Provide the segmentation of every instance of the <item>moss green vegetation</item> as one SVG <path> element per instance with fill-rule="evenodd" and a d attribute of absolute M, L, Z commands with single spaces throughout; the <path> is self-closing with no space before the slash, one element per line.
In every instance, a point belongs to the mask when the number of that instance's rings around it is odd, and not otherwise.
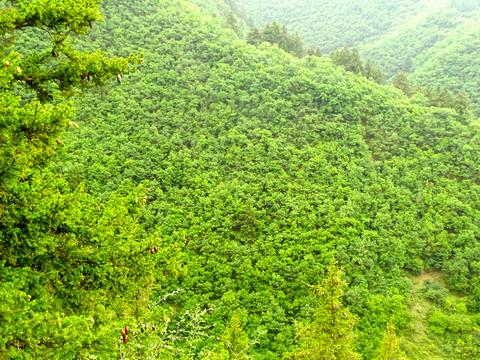
<path fill-rule="evenodd" d="M 110 57 L 145 52 L 144 64 L 138 63 L 138 70 L 87 93 L 76 102 L 75 126 L 62 133 L 69 120 L 65 117 L 48 139 L 52 157 L 60 154 L 47 172 L 43 163 L 39 174 L 52 173 L 45 181 L 59 191 L 40 200 L 42 186 L 32 187 L 36 226 L 25 242 L 47 233 L 53 250 L 39 252 L 51 264 L 43 268 L 33 249 L 20 267 L 13 263 L 21 249 L 2 256 L 2 281 L 11 273 L 36 272 L 38 277 L 25 276 L 28 286 L 10 279 L 1 290 L 6 294 L 9 286 L 25 298 L 31 289 L 36 290 L 39 307 L 31 310 L 38 320 L 63 311 L 86 322 L 94 314 L 95 325 L 67 327 L 50 342 L 40 335 L 36 344 L 18 339 L 36 339 L 25 324 L 15 328 L 15 318 L 1 328 L 7 339 L 2 350 L 27 359 L 30 350 L 62 359 L 57 343 L 63 342 L 69 356 L 140 359 L 149 358 L 236 358 L 281 359 L 284 354 L 308 354 L 312 343 L 329 348 L 327 339 L 309 334 L 309 343 L 296 342 L 296 331 L 324 327 L 346 342 L 340 352 L 333 351 L 329 359 L 343 359 L 342 354 L 369 359 L 396 351 L 394 331 L 405 338 L 399 349 L 415 359 L 414 336 L 410 328 L 421 321 L 426 337 L 447 343 L 438 353 L 453 359 L 478 359 L 480 308 L 480 246 L 479 121 L 468 111 L 428 106 L 428 99 L 419 93 L 409 98 L 394 87 L 384 86 L 335 66 L 330 59 L 311 55 L 300 59 L 266 43 L 248 45 L 222 19 L 214 20 L 189 2 L 178 0 L 104 0 L 105 23 L 94 23 L 90 33 L 73 41 L 73 49 L 105 50 Z M 432 270 L 444 272 L 445 285 L 432 284 L 421 291 L 412 277 Z M 10 212 L 2 217 L 2 245 L 18 238 L 23 225 L 9 226 Z M 430 305 L 416 318 L 411 302 L 420 297 Z M 332 257 L 336 258 L 345 275 L 327 271 Z M 16 127 L 2 118 L 2 137 Z M 445 295 L 445 286 L 461 295 L 461 301 Z M 8 180 L 11 187 L 27 186 L 18 177 Z M 317 315 L 332 314 L 332 329 Z M 323 296 L 329 286 L 335 302 L 330 304 Z M 56 269 L 50 282 L 34 282 Z M 181 254 L 182 276 L 173 278 Z M 6 313 L 19 315 L 10 299 Z M 56 148 L 56 139 L 67 148 L 61 155 Z M 348 317 L 359 321 L 346 331 Z M 125 323 L 131 328 L 126 342 L 123 333 Z M 307 284 L 314 284 L 318 296 L 313 297 Z M 30 149 L 27 138 L 22 137 L 25 154 Z M 146 179 L 149 185 L 135 187 Z M 58 240 L 67 242 L 67 252 Z M 52 225 L 45 219 L 59 219 Z M 86 339 L 74 337 L 80 331 Z"/>
<path fill-rule="evenodd" d="M 363 55 L 373 58 L 384 70 L 389 78 L 397 72 L 401 70 L 407 73 L 414 71 L 418 65 L 422 63 L 422 58 L 428 58 L 428 54 L 430 50 L 446 38 L 450 37 L 451 32 L 463 24 L 473 13 L 464 13 L 449 7 L 439 6 L 430 9 L 414 17 L 409 19 L 400 25 L 392 32 L 384 35 L 376 41 L 362 44 L 361 49 Z"/>
<path fill-rule="evenodd" d="M 353 328 L 357 320 L 355 316 L 342 304 L 341 299 L 347 284 L 342 278 L 342 271 L 338 269 L 334 260 L 332 260 L 326 276 L 319 285 L 312 286 L 313 295 L 320 298 L 318 305 L 310 319 L 296 324 L 296 335 L 295 339 L 296 343 L 293 352 L 285 355 L 294 359 L 313 358 L 321 360 L 340 359 L 361 359 L 360 354 L 354 352 L 353 347 L 353 343 L 355 336 Z"/>

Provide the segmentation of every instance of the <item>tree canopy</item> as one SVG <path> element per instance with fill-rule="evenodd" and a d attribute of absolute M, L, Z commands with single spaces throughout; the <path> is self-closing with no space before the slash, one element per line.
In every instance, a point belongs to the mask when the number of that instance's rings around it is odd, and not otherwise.
<path fill-rule="evenodd" d="M 140 202 L 147 198 L 147 190 L 143 187 L 124 196 L 113 196 L 105 202 L 87 194 L 82 186 L 72 191 L 65 180 L 48 169 L 50 162 L 60 154 L 64 144 L 61 139 L 67 126 L 79 126 L 72 121 L 74 110 L 69 98 L 77 92 L 104 84 L 112 77 L 118 78 L 141 59 L 132 55 L 129 59 L 110 58 L 100 51 L 93 53 L 76 50 L 71 44 L 69 37 L 86 33 L 93 21 L 101 19 L 98 3 L 88 0 L 81 1 L 60 0 L 56 1 L 4 1 L 0 16 L 3 55 L 0 70 L 0 145 L 0 292 L 2 299 L 0 314 L 0 352 L 3 358 L 43 358 L 60 359 L 94 356 L 109 357 L 118 352 L 116 348 L 117 329 L 111 326 L 116 322 L 131 324 L 146 312 L 150 294 L 157 279 L 155 258 L 146 254 L 158 241 L 139 226 Z M 12 50 L 17 40 L 25 34 L 34 34 L 44 41 L 37 50 L 19 52 Z M 165 249 L 155 256 L 160 264 L 166 258 Z"/>
<path fill-rule="evenodd" d="M 476 178 L 478 170 L 475 143 L 478 128 L 470 113 L 461 114 L 454 109 L 429 107 L 420 95 L 410 100 L 400 90 L 380 85 L 335 66 L 328 57 L 306 56 L 300 60 L 265 42 L 254 47 L 240 41 L 235 33 L 223 27 L 223 22 L 202 18 L 195 9 L 179 2 L 156 0 L 147 4 L 138 0 L 121 5 L 105 2 L 107 22 L 90 35 L 99 48 L 108 43 L 111 55 L 121 55 L 127 48 L 147 52 L 142 70 L 123 77 L 122 86 L 112 83 L 108 88 L 83 97 L 75 120 L 81 127 L 68 133 L 69 151 L 53 166 L 73 187 L 82 181 L 90 192 L 104 198 L 148 178 L 152 191 L 141 218 L 144 227 L 160 226 L 164 244 L 173 244 L 185 236 L 186 276 L 166 282 L 171 290 L 181 288 L 186 290 L 171 300 L 172 306 L 186 309 L 215 306 L 208 321 L 219 338 L 235 309 L 244 308 L 243 328 L 251 340 L 259 329 L 268 331 L 251 351 L 258 358 L 276 358 L 294 348 L 294 319 L 307 319 L 314 310 L 314 302 L 303 282 L 314 283 L 333 255 L 344 268 L 349 285 L 342 300 L 359 319 L 355 349 L 366 358 L 375 357 L 391 315 L 399 314 L 394 326 L 406 332 L 412 281 L 409 277 L 427 270 L 445 269 L 464 294 L 472 294 L 478 274 L 475 266 L 460 265 L 475 258 L 477 229 Z M 128 25 L 128 31 L 118 32 L 121 23 Z M 448 346 L 463 348 L 455 339 Z M 471 296 L 469 306 L 474 309 L 475 300 Z"/>
<path fill-rule="evenodd" d="M 357 67 L 337 66 L 335 56 L 294 56 L 267 42 L 247 44 L 232 29 L 236 18 L 214 18 L 184 0 L 105 0 L 100 13 L 96 3 L 64 0 L 65 9 L 78 10 L 77 31 L 61 26 L 34 25 L 5 32 L 5 54 L 0 71 L 2 89 L 0 211 L 0 291 L 2 295 L 0 352 L 3 357 L 44 358 L 237 358 L 276 359 L 293 353 L 319 350 L 295 338 L 298 330 L 320 329 L 342 341 L 334 342 L 312 333 L 312 341 L 339 357 L 372 359 L 394 353 L 398 333 L 400 352 L 412 358 L 477 359 L 478 355 L 480 245 L 479 124 L 464 98 L 442 90 L 413 88 L 408 95 L 393 86 L 376 84 L 365 75 L 372 64 L 359 62 L 359 52 L 346 48 L 344 53 Z M 3 11 L 21 14 L 21 8 L 44 2 L 8 2 Z M 91 13 L 108 21 L 90 24 Z M 216 3 L 198 0 L 206 12 Z M 71 4 L 95 6 L 83 13 Z M 81 93 L 73 112 L 71 95 Z M 332 256 L 343 270 L 330 269 Z M 306 284 L 317 284 L 314 297 Z M 57 45 L 56 36 L 68 36 Z M 139 71 L 127 72 L 135 64 Z"/>

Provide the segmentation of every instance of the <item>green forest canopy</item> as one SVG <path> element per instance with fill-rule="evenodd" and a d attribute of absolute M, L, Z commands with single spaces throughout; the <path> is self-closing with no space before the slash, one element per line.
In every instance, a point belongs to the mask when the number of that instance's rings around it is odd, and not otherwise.
<path fill-rule="evenodd" d="M 288 26 L 289 30 L 298 32 L 308 45 L 312 47 L 319 47 L 322 52 L 326 53 L 340 48 L 345 45 L 358 47 L 376 41 L 384 35 L 393 31 L 399 26 L 427 10 L 432 6 L 428 0 L 404 0 L 398 1 L 382 0 L 378 1 L 368 0 L 336 0 L 288 1 L 270 0 L 260 1 L 250 0 L 237 0 L 237 3 L 244 7 L 246 11 L 258 25 L 263 25 L 268 22 L 277 21 Z"/>
<path fill-rule="evenodd" d="M 275 21 L 285 24 L 289 30 L 298 32 L 307 45 L 314 48 L 319 47 L 324 54 L 341 48 L 345 45 L 358 48 L 363 58 L 370 59 L 385 72 L 386 78 L 391 79 L 399 70 L 411 75 L 411 81 L 426 88 L 430 86 L 436 89 L 445 87 L 456 93 L 466 92 L 476 106 L 477 114 L 480 96 L 475 76 L 478 72 L 479 47 L 476 43 L 479 37 L 478 30 L 480 3 L 476 0 L 454 0 L 437 2 L 408 0 L 404 1 L 339 1 L 335 0 L 323 1 L 306 1 L 286 2 L 271 0 L 261 2 L 248 0 L 239 0 L 238 3 L 242 5 L 258 24 Z"/>
<path fill-rule="evenodd" d="M 216 336 L 230 333 L 224 327 L 243 328 L 250 339 L 265 331 L 251 351 L 257 359 L 277 359 L 295 348 L 295 318 L 305 322 L 315 311 L 317 304 L 306 284 L 317 284 L 327 276 L 326 269 L 333 255 L 344 268 L 348 285 L 342 300 L 357 317 L 355 349 L 366 359 L 374 359 L 390 319 L 407 338 L 402 347 L 412 358 L 423 349 L 409 348 L 410 307 L 416 295 L 431 306 L 424 319 L 428 338 L 446 358 L 478 358 L 479 338 L 474 334 L 480 319 L 480 275 L 478 155 L 479 122 L 468 113 L 461 114 L 452 109 L 426 107 L 420 95 L 409 100 L 398 89 L 383 86 L 335 67 L 329 59 L 316 57 L 296 58 L 265 43 L 256 47 L 245 44 L 235 34 L 184 1 L 151 0 L 105 1 L 106 24 L 94 24 L 89 34 L 73 42 L 77 48 L 106 50 L 110 56 L 127 56 L 131 52 L 145 52 L 145 64 L 115 83 L 86 94 L 77 101 L 75 123 L 79 124 L 58 139 L 68 149 L 50 169 L 47 184 L 60 183 L 65 200 L 72 212 L 90 209 L 84 223 L 100 224 L 86 228 L 97 233 L 108 223 L 112 232 L 88 237 L 79 248 L 68 235 L 72 252 L 91 257 L 90 246 L 116 245 L 120 236 L 125 246 L 138 246 L 143 250 L 162 249 L 161 256 L 130 265 L 113 263 L 128 271 L 114 280 L 145 273 L 145 279 L 163 278 L 151 295 L 153 299 L 181 288 L 185 290 L 168 300 L 173 324 L 184 310 L 214 307 L 206 321 Z M 97 313 L 96 328 L 71 351 L 80 354 L 117 350 L 118 329 L 111 327 L 112 315 L 132 324 L 146 325 L 140 314 L 130 312 L 130 303 L 123 303 L 125 315 L 99 307 L 69 310 L 81 324 Z M 420 295 L 412 277 L 433 270 L 443 272 L 445 282 L 430 283 Z M 184 274 L 175 279 L 166 260 L 183 248 Z M 142 204 L 141 215 L 118 236 L 113 218 L 137 212 Z M 140 351 L 156 352 L 147 345 L 161 340 L 149 331 Z M 84 205 L 69 201 L 83 188 L 87 193 Z M 96 203 L 106 212 L 104 221 L 95 220 Z M 51 309 L 30 309 L 40 320 Z M 123 210 L 127 201 L 116 196 L 133 191 L 128 197 L 133 206 Z M 75 227 L 64 219 L 66 234 L 75 234 Z M 63 341 L 69 344 L 75 331 L 66 329 Z M 155 319 L 144 301 L 138 310 Z M 144 285 L 129 282 L 132 296 Z M 69 215 L 53 206 L 51 217 Z M 148 189 L 140 187 L 137 194 L 135 186 L 148 179 Z M 53 316 L 54 320 L 65 305 L 59 302 Z M 14 344 L 7 341 L 4 350 L 14 351 Z M 207 340 L 202 344 L 213 349 L 215 341 Z M 32 187 L 30 198 L 39 187 Z M 80 281 L 85 276 L 74 272 Z M 201 359 L 200 346 L 195 353 Z M 138 260 L 125 255 L 128 261 Z"/>
<path fill-rule="evenodd" d="M 328 60 L 315 58 L 296 59 L 265 45 L 257 49 L 242 44 L 235 35 L 202 18 L 197 11 L 159 1 L 151 4 L 148 12 L 132 3 L 121 12 L 106 2 L 107 22 L 104 29 L 95 29 L 114 54 L 128 48 L 147 51 L 145 67 L 125 80 L 124 86 L 84 98 L 78 120 L 81 126 L 69 140 L 71 150 L 62 161 L 62 172 L 74 185 L 83 180 L 93 193 L 105 196 L 119 188 L 126 187 L 149 178 L 153 194 L 144 214 L 145 225 L 160 225 L 164 241 L 176 242 L 185 235 L 189 275 L 170 286 L 188 291 L 175 301 L 186 306 L 218 304 L 211 320 L 221 324 L 230 310 L 239 307 L 247 310 L 246 325 L 252 336 L 258 327 L 268 330 L 257 351 L 267 359 L 291 347 L 293 317 L 307 317 L 310 299 L 302 280 L 313 284 L 325 261 L 334 253 L 345 268 L 351 285 L 345 296 L 361 318 L 360 350 L 370 358 L 381 339 L 389 314 L 407 311 L 409 282 L 402 270 L 407 269 L 417 274 L 427 269 L 445 268 L 449 275 L 452 287 L 463 287 L 469 294 L 476 275 L 471 268 L 455 268 L 468 256 L 475 259 L 475 207 L 467 200 L 474 189 L 476 153 L 465 148 L 474 146 L 475 123 L 449 110 L 429 109 L 410 103 L 396 91 L 339 71 Z M 470 221 L 456 225 L 452 200 L 467 207 Z M 129 24 L 129 31 L 112 35 L 122 19 L 139 19 Z M 471 241 L 453 240 L 473 230 Z M 367 314 L 377 312 L 385 314 L 375 320 Z M 149 26 L 162 28 L 160 33 Z"/>

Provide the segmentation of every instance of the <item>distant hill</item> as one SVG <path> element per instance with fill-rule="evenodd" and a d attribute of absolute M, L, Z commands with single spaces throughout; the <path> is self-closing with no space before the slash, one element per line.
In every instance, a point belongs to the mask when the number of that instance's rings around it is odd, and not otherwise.
<path fill-rule="evenodd" d="M 410 78 L 414 82 L 427 86 L 439 87 L 440 86 L 446 87 L 458 93 L 465 92 L 470 96 L 472 100 L 476 105 L 477 110 L 480 110 L 480 13 L 476 12 L 469 17 L 463 19 L 462 23 L 452 30 L 442 39 L 436 42 L 434 46 L 418 55 L 413 61 L 414 65 Z"/>
<path fill-rule="evenodd" d="M 310 0 L 291 1 L 273 0 L 258 1 L 253 0 L 237 0 L 238 3 L 244 7 L 246 11 L 259 25 L 263 25 L 267 22 L 277 21 L 286 25 L 290 31 L 297 31 L 308 45 L 315 48 L 319 47 L 322 52 L 326 53 L 339 48 L 345 45 L 357 47 L 377 40 L 384 35 L 391 32 L 409 20 L 421 14 L 430 8 L 432 2 L 428 0 L 401 0 L 397 1 L 383 0 Z"/>
<path fill-rule="evenodd" d="M 1 297 L 0 358 L 196 359 L 239 360 L 306 359 L 315 351 L 315 359 L 337 351 L 335 358 L 384 358 L 479 360 L 480 349 L 480 121 L 470 112 L 466 96 L 453 97 L 446 91 L 411 91 L 406 74 L 397 75 L 393 86 L 381 84 L 370 61 L 363 65 L 357 49 L 344 48 L 331 56 L 288 54 L 269 34 L 287 38 L 282 25 L 274 24 L 262 30 L 262 37 L 245 41 L 231 2 L 168 0 L 103 0 L 104 24 L 90 20 L 101 13 L 85 11 L 96 2 L 58 1 L 70 7 L 65 14 L 49 0 L 12 4 L 29 10 L 0 9 L 4 32 L 16 29 L 15 48 L 31 55 L 26 62 L 13 52 L 1 60 L 0 167 L 0 293 Z M 407 62 L 412 77 L 438 71 L 438 82 L 457 72 L 471 88 L 477 76 L 475 1 L 449 1 L 454 10 L 433 8 L 430 16 L 456 14 L 451 33 Z M 390 29 L 407 10 L 407 1 L 388 10 L 385 3 L 344 4 L 353 13 L 374 9 L 390 17 L 381 24 Z M 51 37 L 50 29 L 65 31 L 57 15 L 84 34 L 69 42 L 62 33 Z M 137 71 L 127 71 L 125 59 L 106 59 L 98 49 L 136 61 Z M 41 18 L 54 21 L 39 29 L 23 30 Z M 73 113 L 68 96 L 73 93 L 69 83 L 79 88 Z M 89 56 L 74 52 L 77 47 L 92 52 Z"/>
<path fill-rule="evenodd" d="M 435 88 L 445 87 L 456 93 L 464 92 L 468 94 L 480 112 L 480 96 L 478 83 L 480 48 L 478 41 L 480 24 L 479 5 L 478 0 L 420 1 L 411 0 L 399 1 L 310 1 L 288 2 L 273 0 L 259 2 L 251 0 L 238 0 L 259 23 L 275 20 L 286 24 L 289 29 L 298 31 L 308 46 L 319 47 L 324 54 L 345 45 L 357 47 L 364 59 L 371 59 L 374 64 L 380 66 L 388 79 L 400 71 L 411 74 L 410 81 Z"/>

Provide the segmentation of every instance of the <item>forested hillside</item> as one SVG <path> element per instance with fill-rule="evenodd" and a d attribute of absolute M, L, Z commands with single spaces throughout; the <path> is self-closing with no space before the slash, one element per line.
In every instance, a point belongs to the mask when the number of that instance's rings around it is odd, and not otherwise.
<path fill-rule="evenodd" d="M 159 226 L 166 243 L 184 243 L 189 275 L 168 286 L 187 290 L 175 299 L 177 306 L 217 305 L 211 319 L 222 327 L 231 310 L 239 308 L 252 338 L 258 328 L 267 330 L 255 352 L 274 359 L 293 345 L 293 319 L 306 317 L 313 304 L 304 282 L 315 283 L 329 257 L 334 255 L 345 268 L 350 285 L 345 298 L 360 318 L 358 349 L 370 359 L 379 344 L 389 316 L 398 314 L 397 326 L 406 327 L 409 286 L 408 273 L 417 274 L 433 269 L 445 269 L 449 285 L 471 295 L 478 275 L 474 267 L 461 265 L 477 261 L 477 206 L 471 201 L 480 188 L 474 182 L 477 176 L 476 123 L 449 110 L 427 109 L 410 103 L 397 92 L 335 69 L 328 60 L 310 57 L 301 61 L 267 46 L 257 49 L 246 45 L 190 7 L 176 2 L 150 1 L 148 11 L 144 3 L 131 2 L 120 8 L 108 1 L 104 3 L 108 22 L 92 31 L 93 47 L 109 46 L 112 54 L 126 55 L 126 49 L 146 51 L 145 66 L 118 85 L 83 99 L 78 112 L 79 130 L 72 131 L 66 141 L 71 151 L 61 160 L 61 173 L 74 187 L 83 180 L 90 191 L 104 197 L 120 188 L 128 188 L 147 178 L 152 189 L 143 217 L 146 226 Z M 126 19 L 133 19 L 126 30 L 116 30 Z M 471 311 L 479 301 L 471 298 Z"/>
<path fill-rule="evenodd" d="M 466 31 L 465 24 L 478 24 L 478 17 L 475 12 L 461 12 L 454 8 L 443 6 L 437 6 L 398 26 L 394 31 L 385 34 L 381 38 L 374 42 L 365 43 L 361 44 L 361 50 L 364 55 L 373 59 L 381 66 L 389 77 L 390 77 L 400 70 L 409 73 L 414 71 L 429 58 L 432 48 L 443 49 L 442 41 L 446 39 L 454 39 L 463 44 L 463 39 L 459 38 L 455 33 L 463 26 Z M 439 63 L 438 67 L 442 69 L 448 69 L 443 63 Z M 471 47 L 473 52 L 479 51 L 477 47 Z M 461 57 L 461 53 L 457 55 Z"/>
<path fill-rule="evenodd" d="M 425 87 L 431 86 L 437 89 L 445 87 L 456 93 L 466 92 L 476 105 L 477 114 L 480 99 L 475 77 L 479 69 L 477 60 L 480 56 L 480 47 L 478 43 L 479 15 L 480 5 L 477 0 L 413 1 L 391 1 L 387 0 L 370 2 L 360 1 L 307 1 L 285 2 L 274 0 L 260 2 L 247 0 L 238 0 L 255 20 L 262 24 L 268 21 L 278 21 L 286 25 L 290 31 L 297 31 L 308 46 L 317 47 L 324 53 L 339 49 L 345 45 L 357 47 L 363 58 L 369 59 L 383 70 L 388 80 L 400 71 L 411 74 L 411 81 Z"/>
<path fill-rule="evenodd" d="M 288 26 L 289 30 L 298 32 L 308 45 L 312 47 L 319 47 L 322 52 L 326 53 L 345 46 L 359 46 L 374 42 L 383 36 L 393 31 L 399 26 L 421 14 L 432 6 L 433 2 L 426 0 L 402 0 L 398 1 L 382 0 L 378 1 L 370 0 L 308 0 L 291 1 L 269 0 L 262 1 L 250 0 L 237 0 L 237 3 L 244 7 L 246 11 L 258 25 L 263 25 L 268 22 L 277 21 Z"/>
<path fill-rule="evenodd" d="M 478 74 L 480 70 L 479 56 L 480 54 L 480 13 L 476 13 L 468 18 L 466 18 L 462 24 L 453 30 L 443 39 L 435 44 L 432 48 L 416 57 L 410 78 L 412 82 L 424 85 L 424 86 L 445 87 L 457 93 L 464 92 L 468 94 L 474 103 L 478 115 L 480 112 L 480 89 L 478 82 Z"/>
<path fill-rule="evenodd" d="M 68 239 L 68 251 L 61 250 L 57 265 L 77 249 L 72 230 L 87 238 L 66 280 L 75 291 L 65 331 L 53 338 L 77 345 L 71 352 L 77 356 L 114 356 L 135 359 L 156 358 L 282 359 L 285 355 L 297 359 L 323 348 L 317 358 L 342 359 L 388 359 L 388 353 L 411 359 L 478 359 L 480 346 L 480 183 L 480 122 L 468 112 L 426 106 L 420 93 L 410 99 L 392 86 L 383 86 L 334 65 L 328 57 L 308 56 L 300 59 L 264 42 L 255 47 L 242 41 L 215 12 L 209 1 L 202 8 L 183 0 L 103 0 L 106 23 L 94 22 L 88 34 L 74 41 L 74 48 L 106 51 L 109 56 L 128 57 L 131 52 L 145 56 L 133 58 L 139 67 L 135 73 L 114 69 L 109 85 L 88 91 L 76 101 L 76 116 L 65 135 L 59 129 L 49 141 L 65 147 L 48 170 L 49 182 L 60 182 L 54 195 L 74 208 L 89 210 L 78 225 L 75 212 L 50 205 L 50 212 L 66 218 L 53 238 Z M 56 354 L 59 344 L 34 331 L 25 336 L 20 329 L 1 344 L 0 350 L 26 358 L 33 345 L 22 339 L 36 336 L 46 354 Z M 408 9 L 406 2 L 397 2 L 397 15 L 384 23 L 388 29 L 407 12 L 422 10 L 423 1 Z M 44 324 L 45 332 L 61 328 L 61 309 L 67 305 L 58 301 L 52 323 Z M 2 254 L 2 279 L 16 269 L 13 255 Z M 19 39 L 21 49 L 44 46 L 36 35 Z M 51 315 L 36 308 L 44 305 L 40 296 L 32 307 L 37 323 Z M 74 333 L 95 316 L 84 338 L 75 342 Z M 6 233 L 7 221 L 2 226 L 1 241 L 16 239 L 21 230 Z M 39 263 L 28 263 L 28 254 L 20 265 L 29 271 L 43 270 Z M 80 73 L 82 84 L 98 80 L 87 72 Z M 35 219 L 40 224 L 51 216 L 38 210 Z M 82 266 L 91 256 L 97 261 L 85 273 Z M 135 330 L 127 342 L 125 333 L 119 322 Z M 337 342 L 313 333 L 336 335 Z M 100 298 L 93 291 L 109 285 Z M 114 257 L 106 250 L 119 243 Z M 108 274 L 109 283 L 93 282 Z M 14 312 L 14 297 L 10 297 L 8 310 Z M 62 272 L 48 286 L 63 281 Z M 31 193 L 45 191 L 41 182 Z M 31 282 L 30 286 L 37 290 L 42 283 Z M 108 290 L 116 296 L 109 303 Z M 109 266 L 98 264 L 105 258 Z M 57 51 L 47 48 L 54 58 Z"/>
<path fill-rule="evenodd" d="M 375 63 L 381 66 L 389 78 L 401 70 L 408 74 L 411 82 L 422 86 L 426 88 L 430 86 L 436 89 L 444 87 L 456 93 L 468 93 L 475 106 L 478 115 L 480 97 L 477 74 L 480 70 L 478 60 L 480 54 L 479 33 L 480 15 L 479 11 L 461 11 L 455 8 L 445 8 L 435 9 L 400 27 L 395 31 L 376 42 L 364 46 L 360 49 L 364 56 L 374 59 Z"/>

